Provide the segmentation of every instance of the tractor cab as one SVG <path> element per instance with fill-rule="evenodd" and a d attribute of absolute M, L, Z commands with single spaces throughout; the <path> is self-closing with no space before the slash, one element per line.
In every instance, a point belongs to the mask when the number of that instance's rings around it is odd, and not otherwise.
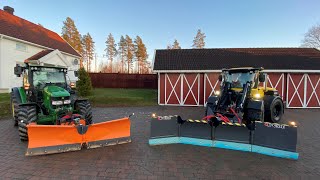
<path fill-rule="evenodd" d="M 224 70 L 223 71 L 222 76 L 225 82 L 231 83 L 230 84 L 231 88 L 235 89 L 234 90 L 238 89 L 242 89 L 245 84 L 249 82 L 250 83 L 251 83 L 253 88 L 257 88 L 257 87 L 259 83 L 259 78 L 262 82 L 264 81 L 263 76 L 264 78 L 264 74 L 259 72 L 261 69 L 252 68 L 244 69 L 236 68 L 232 68 L 234 69 Z"/>

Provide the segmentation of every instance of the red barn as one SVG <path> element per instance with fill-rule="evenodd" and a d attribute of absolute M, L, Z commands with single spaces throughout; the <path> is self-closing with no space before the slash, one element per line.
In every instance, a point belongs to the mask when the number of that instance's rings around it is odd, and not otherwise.
<path fill-rule="evenodd" d="M 320 51 L 314 48 L 225 48 L 223 49 L 185 49 L 163 50 L 156 50 L 154 62 L 154 70 L 158 75 L 158 105 L 165 105 L 188 106 L 202 106 L 206 104 L 206 100 L 215 90 L 219 89 L 218 77 L 222 68 L 241 67 L 264 67 L 265 71 L 268 75 L 267 80 L 268 86 L 276 88 L 279 92 L 284 100 L 287 108 L 320 108 Z"/>

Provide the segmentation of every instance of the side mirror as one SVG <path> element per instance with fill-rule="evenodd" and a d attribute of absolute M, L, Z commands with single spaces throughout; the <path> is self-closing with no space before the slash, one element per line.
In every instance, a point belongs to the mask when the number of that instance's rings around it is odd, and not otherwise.
<path fill-rule="evenodd" d="M 17 77 L 21 77 L 23 70 L 24 70 L 23 67 L 22 68 L 19 64 L 16 64 L 15 68 L 14 66 L 14 73 Z"/>
<path fill-rule="evenodd" d="M 260 73 L 259 76 L 259 82 L 265 82 L 265 73 Z"/>
<path fill-rule="evenodd" d="M 79 72 L 78 71 L 74 71 L 74 76 L 77 77 L 79 76 Z"/>
<path fill-rule="evenodd" d="M 220 73 L 218 80 L 219 78 L 219 81 L 222 81 L 222 75 Z"/>

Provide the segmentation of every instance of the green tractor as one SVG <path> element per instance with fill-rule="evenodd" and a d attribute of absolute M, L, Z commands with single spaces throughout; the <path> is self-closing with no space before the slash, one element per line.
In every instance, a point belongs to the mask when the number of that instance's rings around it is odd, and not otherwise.
<path fill-rule="evenodd" d="M 17 65 L 14 69 L 14 74 L 19 77 L 23 76 L 23 87 L 13 87 L 11 93 L 11 101 L 12 113 L 15 126 L 18 126 L 20 139 L 24 141 L 28 141 L 28 132 L 27 125 L 31 123 L 42 125 L 60 125 L 63 123 L 69 122 L 81 119 L 84 119 L 87 125 L 92 124 L 92 109 L 90 104 L 87 99 L 83 99 L 77 96 L 75 89 L 75 85 L 73 83 L 69 84 L 67 82 L 67 67 L 48 66 L 50 65 L 42 66 L 35 63 L 26 62 L 24 66 Z M 76 71 L 75 74 L 77 76 Z"/>

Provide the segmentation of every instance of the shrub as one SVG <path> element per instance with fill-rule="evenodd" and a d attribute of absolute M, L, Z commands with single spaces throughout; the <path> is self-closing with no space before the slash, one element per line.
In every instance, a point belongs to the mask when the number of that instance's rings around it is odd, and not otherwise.
<path fill-rule="evenodd" d="M 76 85 L 78 93 L 81 96 L 87 96 L 91 94 L 92 88 L 91 80 L 89 75 L 84 68 L 80 68 L 79 71 L 78 76 L 79 80 L 77 81 L 77 85 Z"/>

